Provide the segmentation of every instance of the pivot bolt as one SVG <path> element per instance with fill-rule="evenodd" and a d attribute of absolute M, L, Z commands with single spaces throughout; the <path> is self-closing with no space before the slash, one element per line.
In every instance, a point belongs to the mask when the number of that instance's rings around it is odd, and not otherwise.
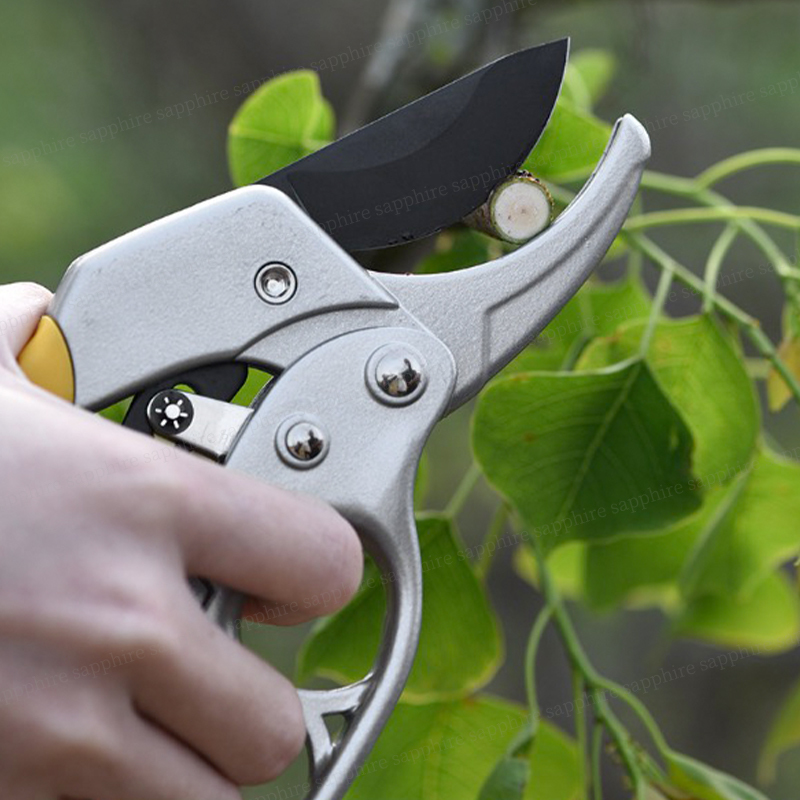
<path fill-rule="evenodd" d="M 282 304 L 290 300 L 295 293 L 297 286 L 297 280 L 295 274 L 287 265 L 278 262 L 274 262 L 262 266 L 257 273 L 255 281 L 256 290 L 261 299 L 270 304 Z"/>
<path fill-rule="evenodd" d="M 405 344 L 387 344 L 374 352 L 367 363 L 366 374 L 366 381 L 374 396 L 385 404 L 404 405 L 416 401 L 424 392 L 427 382 L 423 358 L 416 350 Z"/>
<path fill-rule="evenodd" d="M 153 397 L 148 405 L 147 413 L 149 423 L 154 432 L 172 435 L 181 433 L 188 429 L 194 419 L 194 409 L 190 399 L 185 393 L 173 389 L 160 392 Z"/>
<path fill-rule="evenodd" d="M 329 437 L 320 423 L 313 418 L 302 415 L 293 415 L 284 421 L 279 427 L 276 434 L 276 448 L 284 462 L 293 467 L 303 469 L 315 466 L 321 462 L 327 454 L 329 447 Z"/>

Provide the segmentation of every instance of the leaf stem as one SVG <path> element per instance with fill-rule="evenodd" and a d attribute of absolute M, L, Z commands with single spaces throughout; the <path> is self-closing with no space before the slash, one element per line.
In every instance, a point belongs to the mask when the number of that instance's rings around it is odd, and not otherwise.
<path fill-rule="evenodd" d="M 452 495 L 443 512 L 446 517 L 453 519 L 459 514 L 479 479 L 481 474 L 480 466 L 473 461 Z"/>
<path fill-rule="evenodd" d="M 645 777 L 639 765 L 630 735 L 611 708 L 605 696 L 612 686 L 617 688 L 615 684 L 599 675 L 589 660 L 579 641 L 571 620 L 565 609 L 562 598 L 552 578 L 538 539 L 534 536 L 532 543 L 538 566 L 541 589 L 558 631 L 574 673 L 579 673 L 583 687 L 588 689 L 595 712 L 596 719 L 605 727 L 619 753 L 634 787 L 636 800 L 644 800 L 646 785 Z M 658 738 L 653 738 L 659 744 L 665 741 L 659 731 Z M 655 722 L 648 716 L 648 721 L 655 729 Z M 530 672 L 526 668 L 526 676 Z"/>
<path fill-rule="evenodd" d="M 634 711 L 646 729 L 660 753 L 668 753 L 670 749 L 653 716 L 642 702 L 632 693 L 620 685 L 601 676 L 598 682 L 599 687 L 623 701 Z"/>
<path fill-rule="evenodd" d="M 645 330 L 642 336 L 639 348 L 639 354 L 641 358 L 645 357 L 653 337 L 660 316 L 665 306 L 667 300 L 674 276 L 674 266 L 670 263 L 665 263 L 663 267 L 657 288 L 656 293 Z"/>
<path fill-rule="evenodd" d="M 723 196 L 706 188 L 700 188 L 694 180 L 646 170 L 642 178 L 642 186 L 655 191 L 692 200 L 702 205 L 714 207 L 732 207 L 731 203 Z M 777 273 L 784 281 L 795 280 L 800 276 L 800 271 L 793 267 L 771 237 L 756 223 L 751 220 L 736 220 L 732 223 L 759 247 Z"/>
<path fill-rule="evenodd" d="M 717 239 L 709 254 L 704 272 L 706 285 L 708 292 L 704 297 L 703 308 L 704 313 L 710 312 L 713 307 L 713 297 L 715 293 L 719 274 L 726 255 L 738 236 L 738 231 L 735 225 L 729 223 Z"/>
<path fill-rule="evenodd" d="M 800 383 L 787 366 L 768 337 L 763 332 L 758 321 L 721 295 L 708 289 L 707 285 L 684 266 L 679 264 L 670 256 L 651 240 L 640 234 L 628 233 L 626 237 L 632 246 L 638 248 L 661 268 L 672 270 L 675 278 L 705 298 L 711 298 L 715 307 L 742 328 L 762 355 L 769 360 L 787 384 L 796 402 L 800 405 Z"/>
<path fill-rule="evenodd" d="M 530 721 L 534 731 L 537 727 L 541 715 L 536 688 L 536 657 L 542 636 L 552 617 L 552 610 L 551 606 L 545 606 L 538 615 L 531 629 L 526 647 L 524 670 L 526 693 L 530 714 Z"/>
<path fill-rule="evenodd" d="M 774 226 L 800 230 L 800 216 L 770 209 L 747 206 L 720 205 L 712 207 L 702 208 L 693 207 L 645 213 L 630 217 L 625 225 L 627 231 L 640 231 L 654 227 L 711 222 L 723 220 L 748 220 L 761 221 Z"/>
<path fill-rule="evenodd" d="M 632 246 L 640 250 L 658 266 L 662 269 L 669 269 L 673 272 L 676 279 L 703 297 L 710 295 L 718 310 L 740 325 L 759 327 L 758 321 L 723 296 L 715 292 L 710 294 L 704 282 L 686 267 L 680 264 L 654 242 L 642 234 L 632 233 L 625 233 L 626 238 Z"/>
<path fill-rule="evenodd" d="M 699 174 L 694 180 L 695 184 L 700 188 L 707 188 L 738 172 L 757 167 L 772 164 L 800 164 L 800 149 L 792 148 L 765 148 L 741 153 L 716 163 Z"/>
<path fill-rule="evenodd" d="M 587 773 L 588 747 L 586 717 L 583 698 L 586 687 L 585 679 L 579 670 L 572 669 L 573 703 L 575 711 L 575 729 L 579 759 L 578 773 L 579 793 L 579 800 L 587 800 Z"/>
<path fill-rule="evenodd" d="M 602 781 L 602 756 L 604 729 L 602 725 L 596 723 L 593 725 L 592 738 L 591 761 L 591 779 L 593 800 L 603 800 Z"/>
<path fill-rule="evenodd" d="M 607 730 L 621 758 L 633 785 L 636 800 L 645 800 L 646 783 L 628 732 L 620 722 L 611 709 L 603 692 L 595 688 L 592 693 L 597 718 Z"/>

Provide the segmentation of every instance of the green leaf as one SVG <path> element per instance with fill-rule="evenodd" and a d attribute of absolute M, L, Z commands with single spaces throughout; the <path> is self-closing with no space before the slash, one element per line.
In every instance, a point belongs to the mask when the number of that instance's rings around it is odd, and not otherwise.
<path fill-rule="evenodd" d="M 300 70 L 286 73 L 265 83 L 240 107 L 229 126 L 228 147 L 229 168 L 235 185 L 240 186 L 252 183 L 328 144 L 334 136 L 334 117 L 331 105 L 322 97 L 318 76 L 313 70 Z"/>
<path fill-rule="evenodd" d="M 668 320 L 658 324 L 647 355 L 647 361 L 671 402 L 682 415 L 695 439 L 694 471 L 706 487 L 728 482 L 749 465 L 760 427 L 760 414 L 754 390 L 741 358 L 719 326 L 710 316 L 703 315 L 679 320 Z M 635 321 L 620 327 L 613 335 L 594 342 L 584 353 L 578 366 L 583 369 L 594 369 L 626 360 L 637 352 L 644 330 L 644 322 Z"/>
<path fill-rule="evenodd" d="M 126 416 L 133 399 L 132 397 L 128 397 L 110 406 L 99 411 L 99 415 L 109 420 L 118 424 L 121 424 Z"/>
<path fill-rule="evenodd" d="M 767 390 L 769 409 L 774 413 L 781 411 L 793 397 L 792 391 L 778 372 L 773 367 L 769 373 L 767 381 Z M 800 381 L 800 338 L 790 334 L 782 342 L 778 350 L 778 355 L 783 361 L 791 375 Z"/>
<path fill-rule="evenodd" d="M 540 721 L 530 756 L 531 775 L 525 795 L 525 800 L 578 800 L 582 793 L 579 776 L 580 757 L 575 742 L 558 728 L 544 721 Z"/>
<path fill-rule="evenodd" d="M 249 406 L 258 394 L 271 379 L 272 377 L 269 373 L 251 366 L 248 370 L 247 378 L 244 384 L 239 390 L 232 400 L 234 404 L 245 406 Z"/>
<path fill-rule="evenodd" d="M 402 703 L 398 705 L 346 797 L 351 800 L 475 800 L 516 734 L 520 732 L 527 720 L 525 712 L 517 705 L 489 697 L 474 697 L 451 702 L 416 705 Z M 574 800 L 576 793 L 577 753 L 573 742 L 548 724 L 541 723 L 530 757 L 531 780 L 525 795 L 526 800 Z"/>
<path fill-rule="evenodd" d="M 764 450 L 758 454 L 751 467 L 731 488 L 729 496 L 702 530 L 701 539 L 683 570 L 682 581 L 688 592 L 696 592 L 696 586 L 706 593 L 745 598 L 769 572 L 800 553 L 800 465 Z"/>
<path fill-rule="evenodd" d="M 629 605 L 660 605 L 673 609 L 678 599 L 677 582 L 687 595 L 714 595 L 742 600 L 774 569 L 800 552 L 800 533 L 796 521 L 800 516 L 800 466 L 763 449 L 734 485 L 707 493 L 703 507 L 698 513 L 661 534 L 645 537 L 627 537 L 592 546 L 587 550 L 585 588 L 589 603 L 600 608 L 614 607 L 625 601 Z"/>
<path fill-rule="evenodd" d="M 593 331 L 596 336 L 606 336 L 614 332 L 619 325 L 637 319 L 645 319 L 649 316 L 651 305 L 650 295 L 640 279 L 634 276 L 630 276 L 612 283 L 591 282 L 588 286 L 589 306 Z"/>
<path fill-rule="evenodd" d="M 545 550 L 571 540 L 596 540 L 624 533 L 659 529 L 676 521 L 699 507 L 699 494 L 689 491 L 692 440 L 690 433 L 653 378 L 646 364 L 638 361 L 609 370 L 566 374 L 528 373 L 500 379 L 488 387 L 479 400 L 473 423 L 473 445 L 478 461 L 490 482 L 515 505 L 528 528 L 528 534 L 539 536 Z"/>
<path fill-rule="evenodd" d="M 676 584 L 682 568 L 703 526 L 724 494 L 719 492 L 705 499 L 703 507 L 695 514 L 663 532 L 648 536 L 629 536 L 587 546 L 585 562 L 585 592 L 587 603 L 593 607 L 604 610 L 624 604 L 633 607 L 647 607 L 656 605 L 666 609 L 674 608 L 681 602 Z"/>
<path fill-rule="evenodd" d="M 530 775 L 530 765 L 528 761 L 519 758 L 506 756 L 499 761 L 481 789 L 478 800 L 522 800 Z"/>
<path fill-rule="evenodd" d="M 692 758 L 673 752 L 664 753 L 668 769 L 669 778 L 674 787 L 688 793 L 693 800 L 769 800 L 766 796 L 735 778 L 712 768 Z"/>
<path fill-rule="evenodd" d="M 562 90 L 562 96 L 584 110 L 589 111 L 606 92 L 616 70 L 616 62 L 614 57 L 610 52 L 599 49 L 584 49 L 572 56 L 568 65 Z"/>
<path fill-rule="evenodd" d="M 792 302 L 787 303 L 784 308 L 782 324 L 783 332 L 783 338 L 778 350 L 778 355 L 783 361 L 791 375 L 800 381 L 800 311 L 797 306 L 798 298 L 793 296 Z M 767 394 L 770 411 L 776 413 L 783 409 L 792 397 L 792 391 L 778 371 L 773 367 L 768 374 L 767 385 Z"/>
<path fill-rule="evenodd" d="M 415 702 L 427 702 L 466 695 L 488 682 L 497 670 L 502 658 L 502 646 L 496 620 L 487 597 L 447 519 L 433 516 L 419 519 L 418 526 L 424 575 L 422 631 L 418 651 L 403 698 Z M 301 683 L 314 675 L 328 677 L 343 683 L 359 680 L 370 671 L 379 644 L 385 612 L 385 597 L 380 572 L 371 564 L 366 570 L 361 589 L 352 602 L 335 615 L 322 621 L 315 629 L 300 654 L 298 672 Z"/>
<path fill-rule="evenodd" d="M 800 638 L 800 601 L 796 590 L 782 573 L 771 573 L 754 588 L 746 599 L 733 599 L 710 595 L 699 596 L 690 600 L 675 622 L 674 631 L 680 635 L 699 638 L 730 648 L 741 647 L 758 648 L 763 652 L 782 652 L 797 645 Z"/>
<path fill-rule="evenodd" d="M 557 183 L 581 180 L 589 176 L 596 166 L 606 147 L 612 128 L 606 123 L 563 98 L 557 103 L 550 121 L 536 146 L 522 166 L 538 177 Z"/>
<path fill-rule="evenodd" d="M 623 322 L 639 319 L 645 319 L 649 316 L 650 296 L 639 278 L 631 276 L 612 283 L 593 281 L 587 284 L 566 305 L 529 347 L 524 350 L 506 369 L 505 374 L 538 370 L 556 371 L 561 368 L 571 350 L 591 337 L 609 335 Z"/>
<path fill-rule="evenodd" d="M 793 689 L 781 709 L 771 729 L 761 755 L 759 766 L 760 781 L 771 782 L 775 779 L 778 758 L 786 752 L 800 746 L 800 682 Z"/>
<path fill-rule="evenodd" d="M 435 251 L 421 261 L 415 270 L 416 274 L 429 274 L 453 271 L 478 265 L 490 260 L 498 254 L 493 252 L 497 243 L 485 235 L 475 231 L 465 229 L 443 232 L 437 237 Z"/>
<path fill-rule="evenodd" d="M 584 592 L 584 575 L 587 546 L 584 542 L 570 542 L 551 552 L 546 560 L 550 574 L 563 596 L 574 599 L 580 599 Z M 523 579 L 539 590 L 539 572 L 536 558 L 530 547 L 521 546 L 516 549 L 513 559 L 514 570 Z"/>

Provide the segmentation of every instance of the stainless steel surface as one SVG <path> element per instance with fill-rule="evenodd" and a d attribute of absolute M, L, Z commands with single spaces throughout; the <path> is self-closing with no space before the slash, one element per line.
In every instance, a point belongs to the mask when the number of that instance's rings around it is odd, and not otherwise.
<path fill-rule="evenodd" d="M 367 549 L 391 580 L 387 581 L 388 616 L 384 638 L 370 679 L 349 689 L 302 693 L 313 766 L 313 797 L 319 800 L 340 798 L 364 761 L 402 691 L 415 655 L 421 620 L 422 574 L 413 510 L 413 489 L 418 461 L 429 434 L 447 405 L 455 379 L 455 366 L 448 350 L 431 334 L 407 329 L 380 328 L 355 332 L 319 346 L 283 374 L 257 408 L 227 460 L 228 466 L 286 488 L 318 496 L 333 505 L 356 527 Z M 385 344 L 423 353 L 430 370 L 427 390 L 413 405 L 399 406 L 379 402 L 363 381 L 365 366 L 374 352 Z M 331 445 L 326 459 L 308 471 L 290 468 L 272 446 L 284 421 L 300 407 L 328 425 Z M 343 714 L 350 723 L 342 741 L 332 744 L 322 717 L 335 713 Z"/>
<path fill-rule="evenodd" d="M 397 298 L 402 307 L 440 338 L 454 354 L 458 368 L 458 382 L 448 411 L 455 410 L 473 395 L 544 328 L 588 277 L 605 254 L 623 224 L 637 192 L 641 175 L 650 153 L 649 137 L 642 125 L 629 114 L 617 122 L 605 154 L 596 171 L 572 203 L 544 233 L 517 250 L 490 263 L 455 272 L 421 276 L 374 275 Z"/>
<path fill-rule="evenodd" d="M 76 403 L 91 408 L 102 407 L 182 370 L 203 364 L 233 360 L 269 334 L 300 321 L 313 328 L 315 315 L 350 309 L 394 309 L 397 302 L 288 198 L 276 189 L 254 186 L 235 190 L 144 226 L 79 258 L 68 270 L 49 312 L 59 322 L 73 357 Z M 290 264 L 297 278 L 297 289 L 290 303 L 267 305 L 253 289 L 256 273 L 269 261 Z M 257 360 L 268 371 L 288 365 L 276 349 L 277 362 Z"/>

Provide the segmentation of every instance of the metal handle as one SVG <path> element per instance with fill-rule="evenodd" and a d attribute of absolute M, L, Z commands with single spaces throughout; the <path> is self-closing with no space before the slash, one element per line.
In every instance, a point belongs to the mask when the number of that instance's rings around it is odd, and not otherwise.
<path fill-rule="evenodd" d="M 379 328 L 349 333 L 315 349 L 280 377 L 254 409 L 227 458 L 226 465 L 279 486 L 317 496 L 334 506 L 358 531 L 365 546 L 387 577 L 387 617 L 381 648 L 371 673 L 355 684 L 328 691 L 300 691 L 307 726 L 312 788 L 309 799 L 338 800 L 352 783 L 401 694 L 414 660 L 421 622 L 422 572 L 413 511 L 413 487 L 418 461 L 427 438 L 447 403 L 456 377 L 451 354 L 429 333 L 410 329 Z M 207 613 L 226 629 L 234 631 L 240 601 L 234 593 L 219 589 L 207 607 Z M 309 460 L 293 459 L 287 440 L 304 419 L 313 426 L 320 444 Z M 414 363 L 416 378 L 406 381 L 401 392 L 386 377 L 385 369 L 396 361 Z M 324 717 L 341 714 L 347 723 L 343 734 L 336 742 L 332 741 Z"/>
<path fill-rule="evenodd" d="M 389 551 L 376 549 L 371 551 L 387 579 L 387 615 L 382 645 L 373 670 L 361 681 L 331 690 L 299 690 L 306 724 L 312 788 L 309 798 L 317 800 L 336 800 L 344 795 L 387 720 L 403 689 L 412 665 L 418 642 L 422 607 L 422 574 L 417 535 L 412 514 L 406 514 L 404 519 L 376 521 L 370 529 L 385 528 L 379 536 L 361 535 L 368 550 L 377 539 L 395 544 Z M 240 630 L 239 619 L 243 595 L 216 585 L 204 599 L 205 613 L 233 637 L 238 637 Z M 346 721 L 344 735 L 334 744 L 324 718 L 333 715 L 341 715 Z"/>

